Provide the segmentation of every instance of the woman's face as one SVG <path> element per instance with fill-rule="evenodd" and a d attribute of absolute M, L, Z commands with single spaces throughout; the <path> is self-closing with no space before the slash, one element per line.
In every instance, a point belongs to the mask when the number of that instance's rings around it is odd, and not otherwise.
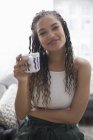
<path fill-rule="evenodd" d="M 60 50 L 64 47 L 66 40 L 64 31 L 60 21 L 55 17 L 51 15 L 45 15 L 47 16 L 43 17 L 37 22 L 36 29 L 40 43 L 44 49 L 48 51 L 48 52 L 51 51 L 49 52 Z"/>

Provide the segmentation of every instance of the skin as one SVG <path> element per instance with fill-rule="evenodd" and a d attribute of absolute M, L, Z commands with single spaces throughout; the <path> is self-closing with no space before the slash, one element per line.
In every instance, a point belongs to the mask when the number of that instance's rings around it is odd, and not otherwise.
<path fill-rule="evenodd" d="M 18 87 L 17 94 L 15 102 L 15 107 L 16 115 L 19 120 L 24 118 L 29 112 L 30 108 L 30 104 L 31 98 L 28 90 L 29 88 L 28 82 L 29 80 L 29 76 L 26 72 L 25 74 L 25 70 L 27 69 L 26 65 L 27 63 L 24 59 L 23 61 L 22 54 L 19 54 L 16 58 L 16 65 L 14 67 L 14 76 L 17 78 L 18 82 Z"/>
<path fill-rule="evenodd" d="M 17 78 L 19 83 L 17 97 L 16 96 L 15 107 L 17 116 L 22 119 L 28 114 L 29 114 L 35 117 L 47 120 L 52 122 L 63 123 L 75 124 L 79 122 L 82 117 L 88 103 L 88 100 L 90 92 L 90 86 L 91 68 L 90 64 L 87 60 L 77 57 L 79 58 L 75 58 L 74 63 L 78 70 L 78 83 L 77 87 L 75 91 L 74 97 L 72 101 L 72 103 L 69 110 L 65 109 L 57 109 L 53 110 L 40 108 L 37 107 L 33 112 L 33 110 L 29 110 L 31 109 L 30 102 L 31 99 L 27 90 L 28 89 L 28 85 L 29 75 L 26 74 L 24 70 L 25 68 L 22 67 L 22 63 L 27 63 L 22 60 L 22 56 L 20 54 L 17 58 L 17 63 L 14 68 L 14 74 L 16 78 Z M 50 15 L 48 15 L 46 16 L 41 18 L 38 22 L 36 26 L 36 31 L 38 35 L 39 40 L 43 48 L 47 50 L 48 54 L 49 62 L 48 61 L 49 70 L 56 71 L 63 71 L 64 69 L 64 52 L 65 44 L 66 40 L 63 28 L 59 20 L 57 20 L 54 16 Z M 20 102 L 24 103 L 19 107 Z M 27 92 L 28 94 L 24 94 Z"/>
<path fill-rule="evenodd" d="M 56 71 L 57 70 L 61 71 L 61 70 L 65 68 L 63 68 L 64 66 L 64 49 L 66 40 L 63 28 L 59 20 L 58 20 L 52 16 L 46 16 L 44 17 L 38 21 L 36 28 L 36 29 L 38 36 L 40 42 L 44 49 L 47 50 L 49 58 L 49 69 L 52 70 Z M 63 65 L 62 68 L 60 67 L 62 64 L 63 61 Z M 54 68 L 55 66 L 55 70 Z"/>
<path fill-rule="evenodd" d="M 47 51 L 52 53 L 58 51 L 62 50 L 65 44 L 66 40 L 63 28 L 59 20 L 58 20 L 52 16 L 46 16 L 44 17 L 38 21 L 36 27 L 36 31 L 38 35 L 39 40 L 44 49 L 47 50 Z"/>

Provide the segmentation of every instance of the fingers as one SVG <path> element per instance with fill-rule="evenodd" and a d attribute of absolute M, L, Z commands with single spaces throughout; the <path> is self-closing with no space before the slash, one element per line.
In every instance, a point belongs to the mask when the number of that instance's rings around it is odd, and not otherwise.
<path fill-rule="evenodd" d="M 22 54 L 19 54 L 16 58 L 16 63 L 14 67 L 14 75 L 18 80 L 20 76 L 22 79 L 24 76 L 28 76 L 28 74 L 26 72 L 27 68 L 28 70 L 29 65 L 26 59 L 25 61 L 22 57 Z"/>
<path fill-rule="evenodd" d="M 22 54 L 19 54 L 16 58 L 16 65 L 14 66 L 19 67 L 21 68 L 22 67 L 28 66 L 28 64 L 27 60 L 23 59 Z"/>
<path fill-rule="evenodd" d="M 20 53 L 16 58 L 16 63 L 17 63 L 22 59 L 22 55 Z"/>
<path fill-rule="evenodd" d="M 19 54 L 16 58 L 16 64 L 19 66 L 29 66 L 28 61 L 27 59 L 23 59 L 23 58 L 22 54 Z"/>
<path fill-rule="evenodd" d="M 14 70 L 14 76 L 17 77 L 22 76 L 26 76 L 25 69 L 20 69 L 22 68 L 19 69 L 18 67 L 17 69 L 15 65 Z"/>

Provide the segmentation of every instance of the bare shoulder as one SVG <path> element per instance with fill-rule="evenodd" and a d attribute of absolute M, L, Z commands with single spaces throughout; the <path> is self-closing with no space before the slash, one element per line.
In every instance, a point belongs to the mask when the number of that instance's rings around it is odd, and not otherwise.
<path fill-rule="evenodd" d="M 87 71 L 91 72 L 91 65 L 89 61 L 87 59 L 79 57 L 76 57 L 74 61 L 75 65 L 76 68 L 77 66 L 78 71 L 84 71 L 82 72 Z"/>

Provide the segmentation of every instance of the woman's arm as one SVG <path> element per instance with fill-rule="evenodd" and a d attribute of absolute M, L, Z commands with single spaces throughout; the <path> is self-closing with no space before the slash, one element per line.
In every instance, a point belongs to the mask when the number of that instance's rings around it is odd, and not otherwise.
<path fill-rule="evenodd" d="M 60 109 L 58 110 L 59 109 L 54 110 L 44 109 L 46 110 L 42 109 L 36 109 L 36 110 L 31 112 L 31 115 L 35 117 L 42 118 L 40 119 L 45 119 L 52 122 L 63 123 L 75 124 L 79 122 L 83 115 L 87 106 L 88 102 L 88 100 L 90 92 L 90 85 L 91 71 L 91 67 L 88 61 L 79 58 L 78 60 L 77 58 L 78 66 L 78 83 L 76 91 L 71 105 L 69 110 L 65 109 L 65 110 Z"/>
<path fill-rule="evenodd" d="M 16 65 L 14 67 L 14 76 L 17 78 L 18 82 L 18 87 L 15 103 L 15 108 L 16 114 L 18 119 L 24 119 L 27 114 L 29 113 L 31 105 L 30 106 L 31 100 L 31 99 L 29 91 L 29 78 L 30 74 L 29 76 L 25 71 L 27 68 L 25 64 L 27 63 L 26 61 L 22 59 L 22 55 L 20 54 L 16 59 Z"/>
<path fill-rule="evenodd" d="M 19 120 L 20 118 L 21 120 L 24 119 L 29 112 L 31 108 L 30 109 L 31 105 L 31 100 L 30 95 L 28 89 L 28 85 L 29 87 L 28 83 L 28 79 L 26 77 L 25 81 L 19 81 L 18 83 L 18 87 L 15 103 L 15 108 L 16 114 Z"/>

